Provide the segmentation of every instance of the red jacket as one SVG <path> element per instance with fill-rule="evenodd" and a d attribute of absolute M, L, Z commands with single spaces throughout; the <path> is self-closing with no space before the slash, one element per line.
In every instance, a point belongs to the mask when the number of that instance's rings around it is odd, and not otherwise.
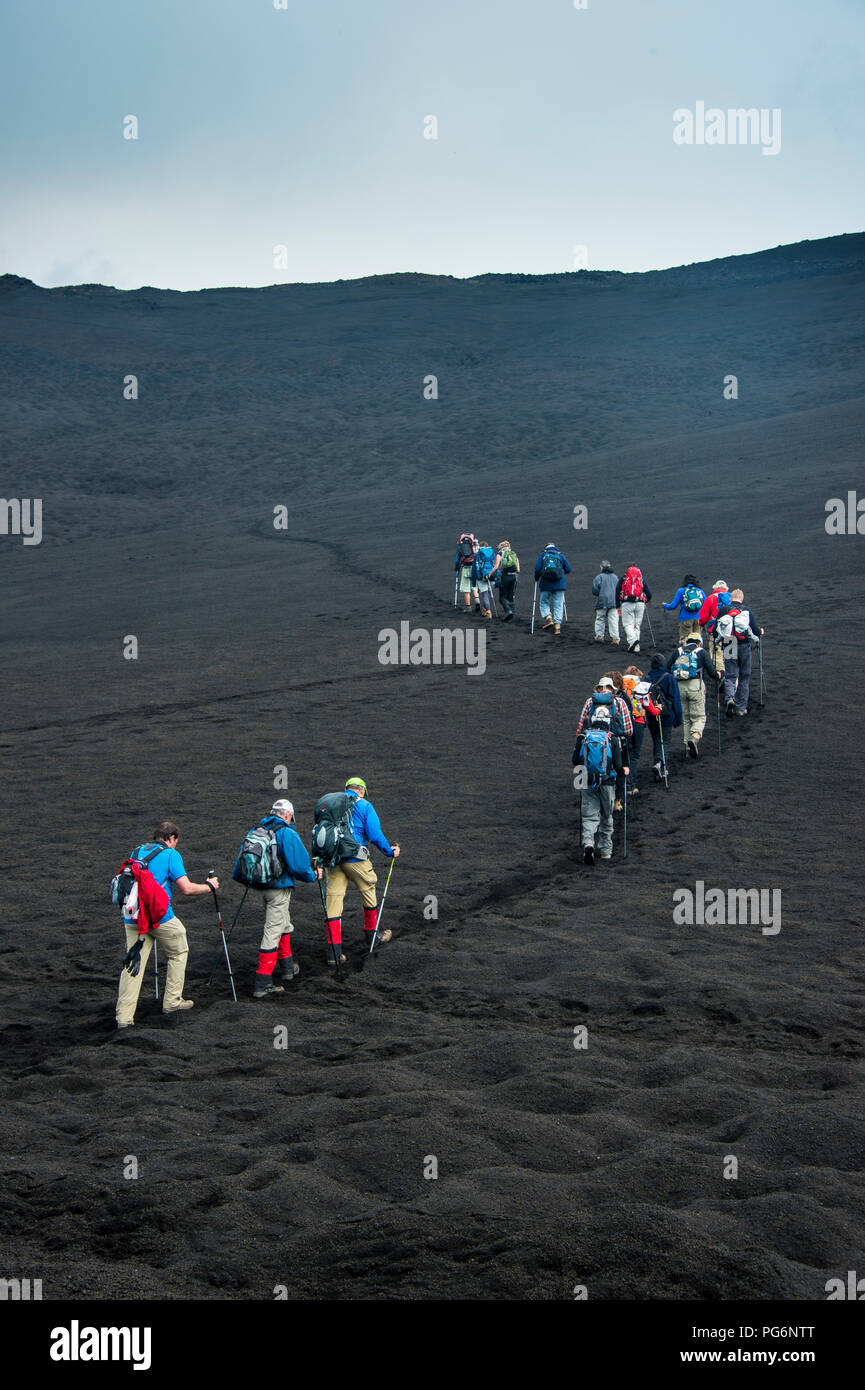
<path fill-rule="evenodd" d="M 123 868 L 128 866 L 137 882 L 139 906 L 137 920 L 138 935 L 144 935 L 152 928 L 156 928 L 169 909 L 170 903 L 166 890 L 157 883 L 149 869 L 143 867 L 137 860 L 128 860 Z"/>
<path fill-rule="evenodd" d="M 713 625 L 718 617 L 718 601 L 719 593 L 729 592 L 713 590 L 705 599 L 700 609 L 698 617 L 698 622 L 700 626 Z"/>

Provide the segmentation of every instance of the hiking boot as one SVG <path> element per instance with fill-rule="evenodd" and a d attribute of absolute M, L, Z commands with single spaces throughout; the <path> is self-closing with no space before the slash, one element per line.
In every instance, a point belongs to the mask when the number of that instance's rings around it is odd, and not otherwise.
<path fill-rule="evenodd" d="M 598 636 L 594 636 L 594 641 L 598 643 L 603 643 L 604 640 L 603 637 Z"/>
<path fill-rule="evenodd" d="M 386 928 L 383 932 L 379 932 L 376 937 L 376 944 L 385 943 L 392 939 L 392 931 Z M 374 934 L 373 932 L 366 932 L 367 937 L 371 942 Z"/>
<path fill-rule="evenodd" d="M 128 1028 L 134 1026 L 134 1021 L 124 1022 L 117 1021 L 116 1025 L 117 1029 L 123 1029 Z"/>
<path fill-rule="evenodd" d="M 631 646 L 630 651 L 634 653 L 639 653 L 641 649 L 639 639 Z"/>
<path fill-rule="evenodd" d="M 620 644 L 619 639 L 610 639 L 610 645 L 614 647 L 618 648 Z"/>
<path fill-rule="evenodd" d="M 737 716 L 742 717 L 746 716 L 748 712 L 747 709 L 737 709 L 735 712 Z"/>
<path fill-rule="evenodd" d="M 735 703 L 732 698 L 728 698 L 726 705 L 726 717 L 732 717 L 735 712 Z"/>
<path fill-rule="evenodd" d="M 590 845 L 584 846 L 583 859 L 584 864 L 589 865 L 594 865 L 594 858 L 595 854 L 594 847 Z"/>
<path fill-rule="evenodd" d="M 194 1007 L 194 1001 L 186 999 L 182 999 L 176 1004 L 169 1007 L 163 1007 L 163 1013 L 166 1014 L 188 1010 Z"/>
<path fill-rule="evenodd" d="M 542 630 L 548 630 L 554 626 L 553 620 L 550 616 L 543 622 Z"/>
<path fill-rule="evenodd" d="M 474 603 L 474 610 L 476 613 L 481 611 L 481 607 L 479 602 Z"/>
<path fill-rule="evenodd" d="M 623 809 L 623 803 L 621 799 L 616 799 L 614 803 L 614 812 L 621 812 Z"/>
<path fill-rule="evenodd" d="M 599 856 L 601 860 L 610 860 L 612 856 L 612 850 L 599 850 Z"/>
<path fill-rule="evenodd" d="M 333 966 L 335 963 L 332 951 L 327 954 L 326 960 L 328 965 Z M 343 953 L 340 953 L 339 964 L 345 964 L 347 959 Z"/>
<path fill-rule="evenodd" d="M 554 623 L 554 635 L 561 635 L 561 625 L 558 623 Z"/>
<path fill-rule="evenodd" d="M 656 782 L 660 782 L 662 779 L 662 766 L 660 762 L 653 763 L 653 772 Z"/>
<path fill-rule="evenodd" d="M 482 611 L 482 615 L 484 619 L 491 620 L 492 618 L 492 614 L 491 610 L 483 609 Z"/>
<path fill-rule="evenodd" d="M 514 613 L 507 613 L 503 619 L 504 622 L 508 622 L 514 619 Z"/>
<path fill-rule="evenodd" d="M 300 967 L 291 957 L 282 962 L 280 977 L 284 981 L 288 982 L 294 979 L 300 972 Z"/>
<path fill-rule="evenodd" d="M 284 992 L 283 986 L 274 982 L 271 975 L 256 973 L 254 980 L 254 985 L 252 997 L 256 999 L 264 998 L 274 994 Z"/>
<path fill-rule="evenodd" d="M 696 741 L 694 739 L 690 739 L 687 744 L 687 754 L 696 760 L 699 756 L 699 752 Z"/>

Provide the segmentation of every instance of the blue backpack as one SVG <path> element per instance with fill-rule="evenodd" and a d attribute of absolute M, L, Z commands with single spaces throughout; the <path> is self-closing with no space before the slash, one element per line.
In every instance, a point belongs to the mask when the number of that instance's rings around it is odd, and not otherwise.
<path fill-rule="evenodd" d="M 682 600 L 682 606 L 688 613 L 698 613 L 704 600 L 704 595 L 698 586 L 694 584 L 688 584 L 684 590 Z"/>
<path fill-rule="evenodd" d="M 681 649 L 671 668 L 671 672 L 677 681 L 682 682 L 698 677 L 700 668 L 699 658 L 700 646 L 692 649 Z"/>
<path fill-rule="evenodd" d="M 587 781 L 590 788 L 597 789 L 610 777 L 612 765 L 612 737 L 616 731 L 617 717 L 615 697 L 595 695 L 588 716 L 589 727 L 584 737 L 581 761 L 587 772 Z"/>
<path fill-rule="evenodd" d="M 557 583 L 561 581 L 564 575 L 564 570 L 561 555 L 555 551 L 545 551 L 541 562 L 540 579 Z"/>
<path fill-rule="evenodd" d="M 477 570 L 479 577 L 486 578 L 495 564 L 495 556 L 491 547 L 481 547 L 477 553 Z"/>

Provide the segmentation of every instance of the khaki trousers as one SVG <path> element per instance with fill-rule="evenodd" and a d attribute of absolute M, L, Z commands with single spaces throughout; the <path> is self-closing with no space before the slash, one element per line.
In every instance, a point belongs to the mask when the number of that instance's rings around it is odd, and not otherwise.
<path fill-rule="evenodd" d="M 684 744 L 686 748 L 689 741 L 699 742 L 706 725 L 705 687 L 701 677 L 678 683 L 682 706 Z"/>
<path fill-rule="evenodd" d="M 679 645 L 683 645 L 686 639 L 691 636 L 701 636 L 701 631 L 697 617 L 692 618 L 694 619 L 680 620 L 678 624 L 678 631 L 679 635 L 678 640 Z"/>
<path fill-rule="evenodd" d="M 369 859 L 356 862 L 339 863 L 335 868 L 326 870 L 326 907 L 328 920 L 341 917 L 346 890 L 349 883 L 354 884 L 359 891 L 364 908 L 372 909 L 376 907 L 376 896 L 375 885 L 378 879 Z"/>
<path fill-rule="evenodd" d="M 145 935 L 140 957 L 141 965 L 138 975 L 133 978 L 125 968 L 121 971 L 116 1008 L 116 1019 L 118 1023 L 132 1024 L 147 963 L 152 952 L 154 941 L 159 949 L 165 953 L 167 962 L 163 1009 L 174 1007 L 181 1001 L 188 955 L 187 929 L 175 915 Z M 127 949 L 132 948 L 139 935 L 136 925 L 125 925 Z"/>
<path fill-rule="evenodd" d="M 265 901 L 265 921 L 260 951 L 271 952 L 278 948 L 282 935 L 293 932 L 294 928 L 290 918 L 290 909 L 291 889 L 264 889 L 261 894 Z"/>

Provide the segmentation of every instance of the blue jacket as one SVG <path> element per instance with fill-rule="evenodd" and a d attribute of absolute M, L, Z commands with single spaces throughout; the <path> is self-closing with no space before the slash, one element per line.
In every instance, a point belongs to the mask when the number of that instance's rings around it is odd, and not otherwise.
<path fill-rule="evenodd" d="M 684 608 L 683 603 L 684 591 L 686 586 L 680 586 L 673 598 L 670 602 L 662 605 L 664 609 L 671 610 L 679 606 L 679 612 L 676 619 L 680 622 L 697 619 L 700 611 L 699 606 L 695 611 L 690 611 Z M 701 596 L 700 607 L 706 596 L 705 593 L 699 586 L 694 586 L 697 587 Z"/>
<path fill-rule="evenodd" d="M 651 667 L 645 678 L 653 684 L 665 696 L 666 706 L 661 716 L 661 724 L 664 729 L 676 728 L 682 725 L 682 712 L 681 699 L 677 682 L 664 667 Z"/>
<path fill-rule="evenodd" d="M 566 589 L 566 581 L 564 576 L 571 572 L 571 567 L 563 553 L 554 546 L 548 546 L 541 552 L 535 565 L 534 574 L 535 581 L 539 583 L 539 592 L 558 592 Z M 563 575 L 559 581 L 547 579 L 541 579 L 541 569 L 544 557 L 551 553 L 560 557 L 562 564 Z"/>
<path fill-rule="evenodd" d="M 272 886 L 276 888 L 292 888 L 295 884 L 295 878 L 307 882 L 315 882 L 315 876 L 308 853 L 294 825 L 290 825 L 276 815 L 268 815 L 263 817 L 260 823 L 264 827 L 275 830 L 277 844 L 281 858 L 286 868 L 284 873 Z"/>
<path fill-rule="evenodd" d="M 368 800 L 349 788 L 347 793 L 355 797 L 355 806 L 352 817 L 352 832 L 359 845 L 366 846 L 373 844 L 387 856 L 392 857 L 393 851 L 383 833 L 378 815 Z M 360 862 L 357 860 L 349 860 L 348 862 Z"/>

